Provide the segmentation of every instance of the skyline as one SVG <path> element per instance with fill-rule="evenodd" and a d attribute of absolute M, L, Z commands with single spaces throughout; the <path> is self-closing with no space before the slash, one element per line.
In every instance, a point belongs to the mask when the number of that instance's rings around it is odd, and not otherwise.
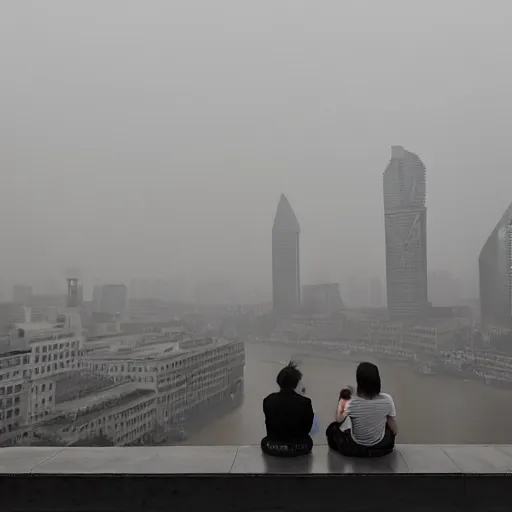
<path fill-rule="evenodd" d="M 5 300 L 11 293 L 13 288 L 20 286 L 25 286 L 29 285 L 34 289 L 36 294 L 55 293 L 60 293 L 65 292 L 62 276 L 68 275 L 70 269 L 66 269 L 60 271 L 61 279 L 54 276 L 47 276 L 43 279 L 50 284 L 49 289 L 41 286 L 41 280 L 37 281 L 35 286 L 26 279 L 11 280 L 11 284 L 4 288 L 2 286 L 5 282 L 0 281 L 0 299 Z M 181 274 L 178 278 L 174 277 L 155 277 L 150 274 L 145 277 L 131 277 L 126 283 L 119 279 L 111 279 L 107 277 L 99 278 L 94 278 L 90 275 L 85 278 L 88 284 L 93 287 L 106 284 L 125 284 L 129 286 L 138 281 L 160 283 L 168 283 L 172 282 L 179 287 L 183 287 L 186 281 Z M 355 277 L 360 281 L 374 278 L 382 279 L 381 276 L 363 275 L 358 276 L 350 275 L 344 279 L 330 280 L 326 275 L 325 271 L 321 271 L 315 270 L 306 277 L 304 284 L 311 285 L 331 282 L 346 282 Z M 193 294 L 197 294 L 197 288 L 203 286 L 208 283 L 223 282 L 232 284 L 227 276 L 212 276 L 206 279 L 191 280 L 195 285 Z M 433 273 L 447 273 L 458 281 L 459 287 L 461 287 L 466 291 L 473 287 L 473 296 L 475 290 L 474 283 L 465 283 L 453 272 L 442 268 L 433 270 Z M 261 296 L 265 294 L 264 289 L 257 287 L 250 287 L 255 294 Z M 392 150 L 399 149 L 403 150 L 402 146 L 391 146 Z M 76 272 L 81 276 L 83 272 L 80 268 L 75 268 Z M 463 293 L 462 295 L 468 298 L 472 297 L 471 293 Z M 284 196 L 287 204 L 290 205 L 285 195 L 281 193 L 281 201 Z M 406 151 L 404 152 L 418 158 L 416 154 Z M 418 159 L 418 160 L 424 168 L 423 163 Z M 384 276 L 384 281 L 387 281 L 386 276 Z M 424 197 L 426 197 L 426 192 L 424 191 Z M 384 210 L 387 208 L 384 204 Z M 429 279 L 431 274 L 429 270 Z M 244 291 L 247 292 L 247 286 Z"/>
<path fill-rule="evenodd" d="M 79 266 L 88 277 L 126 282 L 137 276 L 204 279 L 221 276 L 271 291 L 270 229 L 276 199 L 284 191 L 302 220 L 303 280 L 339 281 L 351 275 L 384 277 L 381 172 L 391 144 L 401 144 L 418 152 L 429 169 L 429 262 L 430 268 L 450 271 L 477 291 L 478 253 L 510 199 L 508 120 L 512 114 L 509 98 L 512 76 L 506 65 L 512 34 L 508 4 L 495 2 L 492 9 L 476 2 L 429 3 L 420 6 L 397 0 L 373 5 L 327 1 L 323 10 L 307 2 L 256 3 L 243 6 L 232 1 L 179 3 L 156 0 L 148 6 L 132 0 L 75 4 L 49 0 L 43 9 L 34 3 L 14 2 L 6 6 L 0 25 L 0 50 L 5 71 L 0 86 L 3 116 L 0 158 L 4 195 L 0 204 L 0 228 L 3 244 L 0 279 L 8 289 L 16 282 L 60 279 L 63 267 Z"/>
<path fill-rule="evenodd" d="M 416 154 L 405 151 L 403 147 L 399 146 L 391 146 L 392 156 L 390 161 L 383 174 L 384 178 L 390 169 L 394 160 L 399 156 L 404 157 L 408 155 L 419 162 L 419 164 L 423 171 L 422 181 L 423 185 L 422 192 L 420 193 L 418 207 L 422 204 L 425 211 L 425 216 L 423 224 L 426 224 L 426 213 L 425 200 L 426 196 L 425 181 L 425 166 Z M 183 289 L 185 282 L 183 278 L 153 278 L 149 277 L 141 278 L 136 278 L 132 277 L 129 282 L 128 286 L 131 287 L 137 282 L 150 283 L 157 286 L 173 284 L 178 287 L 181 295 L 187 295 L 187 293 L 183 293 Z M 276 215 L 274 218 L 273 233 L 276 226 L 276 221 L 280 216 L 280 212 L 285 213 L 284 218 L 281 214 L 281 219 L 285 219 L 290 211 L 292 216 L 287 218 L 288 226 L 286 226 L 281 222 L 280 228 L 286 227 L 290 228 L 289 222 L 294 221 L 300 234 L 300 228 L 296 216 L 288 200 L 285 195 L 281 193 Z M 203 286 L 221 283 L 230 287 L 234 284 L 225 277 L 219 278 L 211 277 L 206 280 L 193 280 L 194 292 L 188 290 L 188 298 L 192 295 L 197 296 L 198 290 Z M 311 273 L 309 279 L 306 279 L 304 285 L 315 285 L 330 282 L 325 276 L 325 272 L 318 272 Z M 386 190 L 386 180 L 384 179 L 384 215 L 386 215 L 386 199 L 388 204 L 388 213 L 393 212 L 393 208 L 398 206 L 392 203 L 397 198 L 392 198 L 391 189 Z M 455 279 L 458 283 L 458 287 L 466 290 L 469 288 L 463 285 L 459 278 L 451 272 L 444 269 L 437 269 L 428 273 L 428 279 L 434 278 L 434 274 L 443 273 L 449 275 L 451 279 Z M 35 294 L 44 294 L 48 291 L 43 291 L 40 286 L 34 286 L 26 280 L 13 281 L 12 290 L 8 290 L 10 292 L 19 286 L 23 287 L 28 285 L 35 290 Z M 105 278 L 100 280 L 96 277 L 93 281 L 93 288 L 104 285 L 126 285 L 118 280 Z M 355 278 L 361 285 L 364 280 L 382 279 L 378 276 L 362 276 L 356 277 L 352 275 L 343 280 L 346 286 L 345 291 L 350 288 L 349 282 Z M 58 281 L 54 278 L 47 278 L 47 282 L 51 284 L 52 293 L 60 293 L 65 291 L 63 287 L 63 280 Z M 266 293 L 260 288 L 253 288 L 251 292 L 260 298 L 255 302 L 265 302 L 262 296 Z M 302 290 L 300 272 L 299 274 L 299 297 Z M 75 268 L 74 272 L 81 276 L 82 272 L 80 268 Z M 67 276 L 71 270 L 67 269 L 60 274 Z M 463 298 L 471 298 L 471 294 L 462 293 Z M 2 284 L 0 281 L 0 297 L 2 297 Z M 88 276 L 89 286 L 91 282 L 91 276 Z M 384 276 L 384 280 L 387 290 L 387 280 Z M 407 195 L 411 195 L 413 186 Z M 316 275 L 316 279 L 311 277 L 312 274 Z M 342 280 L 334 281 L 342 284 Z M 3 290 L 4 300 L 6 290 Z M 403 190 L 398 194 L 404 194 Z M 427 276 L 427 272 L 425 268 L 425 276 Z M 253 303 L 255 299 L 248 301 Z M 348 302 L 352 302 L 349 297 Z M 430 294 L 427 299 L 430 300 Z M 245 302 L 237 300 L 236 302 Z M 247 292 L 247 288 L 243 291 Z"/>

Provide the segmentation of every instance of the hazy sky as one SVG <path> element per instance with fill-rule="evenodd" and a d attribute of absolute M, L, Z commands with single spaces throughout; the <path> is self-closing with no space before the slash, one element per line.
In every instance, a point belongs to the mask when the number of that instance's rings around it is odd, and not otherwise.
<path fill-rule="evenodd" d="M 391 145 L 402 145 L 420 156 L 427 167 L 429 269 L 446 269 L 471 282 L 476 282 L 478 253 L 490 231 L 512 199 L 511 141 L 512 99 L 512 4 L 505 0 L 307 0 L 100 0 L 1 0 L 0 5 L 0 189 L 1 277 L 3 283 L 57 274 L 67 266 L 81 267 L 86 275 L 127 280 L 136 275 L 173 276 L 222 276 L 265 287 L 270 284 L 272 221 L 281 191 L 288 197 L 302 226 L 303 281 L 344 278 L 350 275 L 384 275 L 382 173 L 389 159 Z"/>

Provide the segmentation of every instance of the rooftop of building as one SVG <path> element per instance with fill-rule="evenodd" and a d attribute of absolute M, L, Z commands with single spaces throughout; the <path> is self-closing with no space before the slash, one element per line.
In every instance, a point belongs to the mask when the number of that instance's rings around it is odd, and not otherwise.
<path fill-rule="evenodd" d="M 2 510 L 117 510 L 142 510 L 153 512 L 171 508 L 175 510 L 206 510 L 210 512 L 271 510 L 290 511 L 314 511 L 342 506 L 346 510 L 380 510 L 389 506 L 398 511 L 417 512 L 429 510 L 458 511 L 481 510 L 510 511 L 510 474 L 512 470 L 512 446 L 463 446 L 399 445 L 393 454 L 379 459 L 350 459 L 329 451 L 326 446 L 315 446 L 311 456 L 291 458 L 273 458 L 262 455 L 259 446 L 163 446 L 76 448 L 49 447 L 5 448 L 0 451 L 0 474 L 2 478 Z"/>
<path fill-rule="evenodd" d="M 40 426 L 43 429 L 58 429 L 69 425 L 73 425 L 78 427 L 101 415 L 107 409 L 122 406 L 141 397 L 154 394 L 154 391 L 145 389 L 138 389 L 135 382 L 125 382 L 125 383 L 113 385 L 107 388 L 100 390 L 81 398 L 70 400 L 57 404 L 53 417 Z"/>
<path fill-rule="evenodd" d="M 43 332 L 52 331 L 58 332 L 62 330 L 62 326 L 50 322 L 44 321 L 40 321 L 38 322 L 21 322 L 15 324 L 16 328 L 22 329 L 27 333 L 37 332 L 39 331 Z"/>
<path fill-rule="evenodd" d="M 81 396 L 89 395 L 103 389 L 111 388 L 115 383 L 114 377 L 102 375 L 89 374 L 73 371 L 66 374 L 61 374 L 56 377 L 55 403 L 60 404 L 67 401 L 77 399 Z"/>
<path fill-rule="evenodd" d="M 2 349 L 0 346 L 0 359 L 2 359 L 28 354 L 30 354 L 31 350 L 30 349 L 22 350 L 8 350 L 2 351 Z"/>
<path fill-rule="evenodd" d="M 101 408 L 96 406 L 96 404 L 90 404 L 88 411 L 87 409 L 75 417 L 74 413 L 75 409 L 71 409 L 65 412 L 57 412 L 58 416 L 41 425 L 42 430 L 49 429 L 52 431 L 64 428 L 70 426 L 79 427 L 90 422 L 92 420 L 103 415 L 107 409 L 111 409 L 118 407 L 122 407 L 142 397 L 154 395 L 155 391 L 144 389 L 135 389 L 124 396 L 112 397 L 108 400 L 104 400 L 105 407 Z"/>
<path fill-rule="evenodd" d="M 135 360 L 146 360 L 164 356 L 168 356 L 178 352 L 178 343 L 175 341 L 170 341 L 169 340 L 162 342 L 156 342 L 145 345 L 133 347 L 128 346 L 124 347 L 111 347 L 101 348 L 88 354 L 88 358 L 93 359 L 101 359 L 122 360 L 126 359 Z"/>
<path fill-rule="evenodd" d="M 56 413 L 68 413 L 93 406 L 100 405 L 111 400 L 116 399 L 129 394 L 137 390 L 136 383 L 131 381 L 120 384 L 115 384 L 103 389 L 95 391 L 93 394 L 80 398 L 74 400 L 70 400 L 57 405 L 56 408 Z"/>
<path fill-rule="evenodd" d="M 18 332 L 23 331 L 23 336 L 33 342 L 44 341 L 54 339 L 59 339 L 77 337 L 77 338 L 81 336 L 79 333 L 71 332 L 65 328 L 64 323 L 53 323 L 45 321 L 38 322 L 21 322 L 15 324 L 15 328 Z"/>
<path fill-rule="evenodd" d="M 344 457 L 332 451 L 325 445 L 315 445 L 310 456 L 291 458 L 270 457 L 263 455 L 259 446 L 168 446 L 77 448 L 48 447 L 4 448 L 0 450 L 0 473 L 38 473 L 155 474 L 210 474 L 261 475 L 265 474 L 288 475 L 321 475 L 334 474 L 343 475 L 366 474 L 442 474 L 446 475 L 479 474 L 507 474 L 509 482 L 512 469 L 512 445 L 398 445 L 391 455 L 374 459 L 356 459 Z"/>
<path fill-rule="evenodd" d="M 224 339 L 212 338 L 193 338 L 182 340 L 171 340 L 162 336 L 158 339 L 133 347 L 129 346 L 103 347 L 89 353 L 87 357 L 90 359 L 109 360 L 124 360 L 141 361 L 154 360 L 181 355 L 193 351 L 198 352 L 222 346 L 232 342 Z"/>
<path fill-rule="evenodd" d="M 161 339 L 162 335 L 159 333 L 147 333 L 129 334 L 122 332 L 118 333 L 111 333 L 103 335 L 91 336 L 86 336 L 86 346 L 89 348 L 98 348 L 111 346 L 113 344 L 121 345 L 139 342 L 146 340 Z"/>

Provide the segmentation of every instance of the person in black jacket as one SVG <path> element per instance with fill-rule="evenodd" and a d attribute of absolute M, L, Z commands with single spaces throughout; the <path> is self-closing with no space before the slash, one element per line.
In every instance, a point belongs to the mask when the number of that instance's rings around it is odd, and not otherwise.
<path fill-rule="evenodd" d="M 267 396 L 263 401 L 263 406 L 267 435 L 261 442 L 263 452 L 272 455 L 285 457 L 303 455 L 310 453 L 314 444 L 309 434 L 312 428 L 314 419 L 314 413 L 311 400 L 296 391 L 302 378 L 302 374 L 295 363 L 291 362 L 280 371 L 277 377 L 277 383 L 280 390 Z"/>

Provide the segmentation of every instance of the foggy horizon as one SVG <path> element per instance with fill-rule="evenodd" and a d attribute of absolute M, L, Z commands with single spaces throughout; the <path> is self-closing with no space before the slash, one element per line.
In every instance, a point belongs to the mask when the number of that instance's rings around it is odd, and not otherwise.
<path fill-rule="evenodd" d="M 78 267 L 90 284 L 95 280 L 129 283 L 133 278 L 146 277 L 193 280 L 225 279 L 271 295 L 271 240 L 273 220 L 281 192 L 287 196 L 300 224 L 302 284 L 379 276 L 385 284 L 385 263 L 382 178 L 394 144 L 416 153 L 426 166 L 428 271 L 448 270 L 477 295 L 478 253 L 512 199 L 508 130 L 512 107 L 509 99 L 512 75 L 505 65 L 512 40 L 511 6 L 497 0 L 484 7 L 477 1 L 431 2 L 424 6 L 396 0 L 385 3 L 324 1 L 321 7 L 302 1 L 239 3 L 229 0 L 145 3 L 130 1 L 73 3 L 50 0 L 43 2 L 6 3 L 0 23 L 0 53 L 4 64 L 2 85 L 2 141 L 0 155 L 4 186 L 0 209 L 3 250 L 0 289 L 6 299 L 13 284 L 58 282 L 67 267 Z"/>

